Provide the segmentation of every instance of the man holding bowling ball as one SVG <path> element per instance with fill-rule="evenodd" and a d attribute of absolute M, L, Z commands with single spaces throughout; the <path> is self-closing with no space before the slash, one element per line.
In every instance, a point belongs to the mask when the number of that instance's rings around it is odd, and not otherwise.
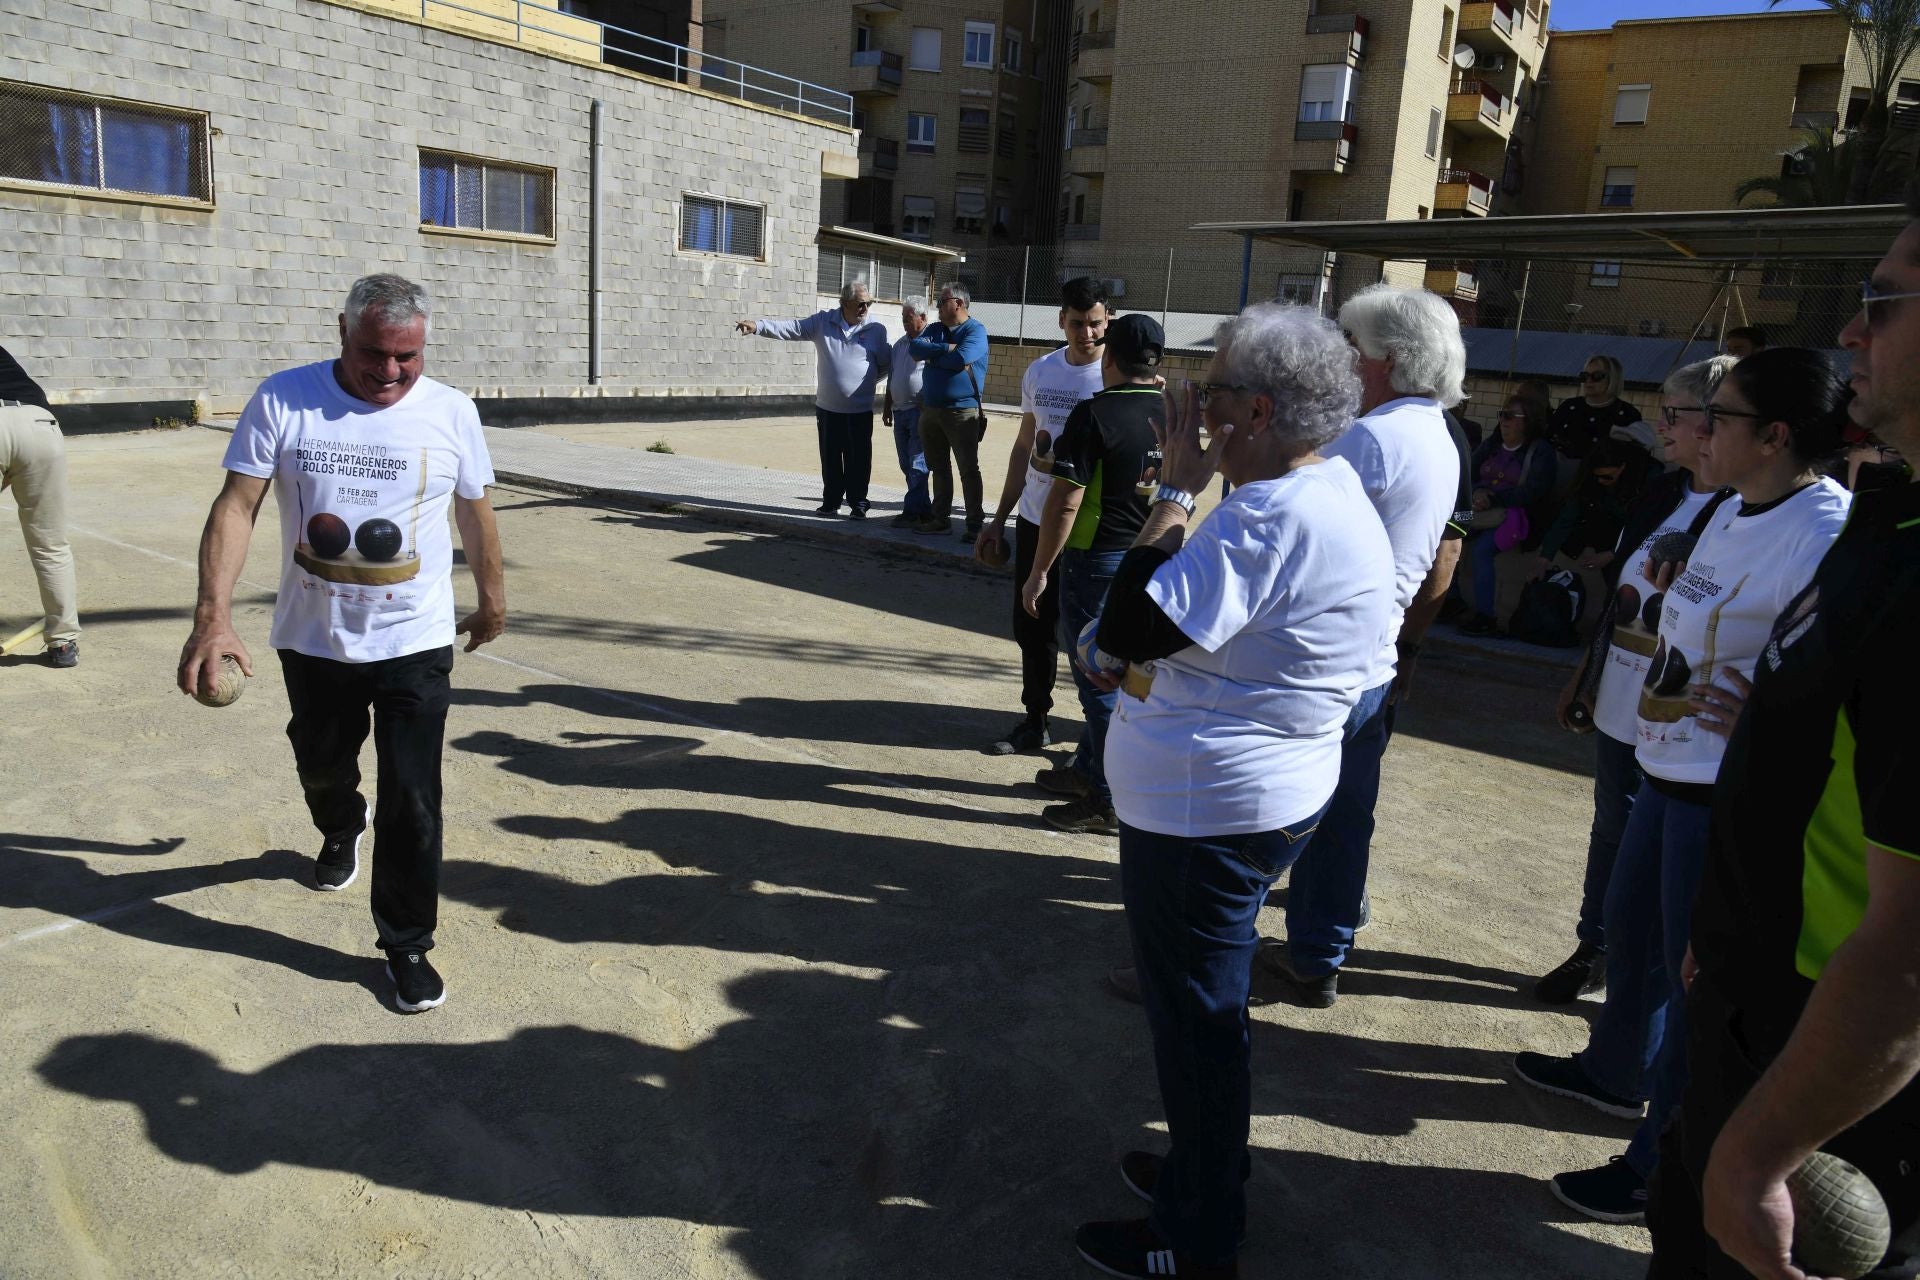
<path fill-rule="evenodd" d="M 419 1012 L 444 1002 L 446 986 L 431 963 L 442 849 L 441 757 L 456 634 L 466 634 L 468 652 L 498 637 L 506 625 L 502 557 L 487 488 L 495 478 L 472 399 L 422 374 L 431 305 L 424 288 L 384 273 L 355 281 L 339 320 L 340 357 L 284 371 L 264 381 L 245 410 L 223 461 L 227 474 L 203 533 L 194 627 L 181 656 L 177 680 L 183 692 L 210 691 L 227 654 L 251 676 L 250 654 L 232 626 L 231 601 L 258 513 L 271 483 L 282 522 L 281 577 L 269 643 L 278 651 L 292 712 L 288 732 L 307 806 L 323 841 L 313 869 L 315 889 L 344 891 L 358 879 L 360 847 L 370 825 L 375 836 L 370 898 L 376 933 L 401 1012 Z M 477 587 L 478 607 L 455 626 L 449 506 Z M 362 790 L 358 753 L 372 731 L 379 784 L 371 805 Z"/>

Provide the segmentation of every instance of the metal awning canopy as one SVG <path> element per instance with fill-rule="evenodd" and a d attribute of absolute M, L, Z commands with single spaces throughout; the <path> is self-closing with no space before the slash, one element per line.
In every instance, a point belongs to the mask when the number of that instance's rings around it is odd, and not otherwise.
<path fill-rule="evenodd" d="M 902 239 L 836 225 L 829 225 L 818 228 L 817 239 L 832 238 L 879 246 L 905 254 L 911 254 L 941 260 L 965 260 L 966 254 L 962 249 Z"/>
<path fill-rule="evenodd" d="M 1627 213 L 1337 222 L 1214 222 L 1195 224 L 1192 230 L 1224 232 L 1267 243 L 1366 256 L 1386 260 L 1481 259 L 1721 263 L 1879 258 L 1910 220 L 1902 205 L 1876 205 L 1839 208 L 1769 208 L 1671 213 Z"/>

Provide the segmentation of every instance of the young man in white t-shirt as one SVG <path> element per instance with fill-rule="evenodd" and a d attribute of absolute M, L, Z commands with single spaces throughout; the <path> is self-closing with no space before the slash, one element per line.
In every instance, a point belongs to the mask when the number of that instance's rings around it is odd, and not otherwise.
<path fill-rule="evenodd" d="M 505 622 L 502 558 L 487 489 L 494 479 L 475 406 L 466 395 L 422 375 L 431 304 L 424 289 L 395 275 L 373 275 L 355 282 L 340 319 L 341 357 L 281 372 L 263 382 L 243 414 L 223 461 L 228 474 L 203 532 L 194 627 L 182 654 L 177 680 L 183 691 L 210 693 L 228 655 L 250 676 L 251 656 L 232 626 L 231 600 L 260 508 L 272 484 L 282 524 L 281 576 L 270 642 L 278 650 L 292 712 L 288 733 L 310 813 L 324 840 L 314 868 L 316 888 L 342 891 L 357 878 L 359 846 L 370 820 L 376 836 L 370 905 L 400 1010 L 414 1013 L 443 1003 L 446 987 L 425 954 L 433 945 L 441 854 L 441 755 L 456 634 L 467 634 L 469 652 L 501 635 Z M 477 585 L 479 607 L 455 626 L 449 504 Z M 363 797 L 357 757 L 371 727 L 380 782 L 374 807 Z"/>
<path fill-rule="evenodd" d="M 1094 277 L 1078 277 L 1063 284 L 1059 324 L 1067 340 L 1066 345 L 1032 362 L 1021 381 L 1022 420 L 1012 448 L 999 506 L 975 544 L 975 557 L 989 563 L 989 556 L 1005 554 L 1006 519 L 1017 510 L 1014 546 L 1013 634 L 1022 656 L 1022 700 L 1026 716 L 985 749 L 990 755 L 1036 752 L 1052 742 L 1048 722 L 1058 670 L 1058 582 L 1051 581 L 1039 600 L 1038 615 L 1029 614 L 1021 603 L 1020 590 L 1030 574 L 1038 540 L 1041 511 L 1050 490 L 1053 447 L 1074 407 L 1103 389 L 1102 346 L 1108 319 L 1106 286 Z"/>

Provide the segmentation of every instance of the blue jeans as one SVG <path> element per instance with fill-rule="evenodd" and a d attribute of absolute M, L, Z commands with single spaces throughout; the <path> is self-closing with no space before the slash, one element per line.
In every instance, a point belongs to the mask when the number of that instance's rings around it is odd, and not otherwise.
<path fill-rule="evenodd" d="M 928 487 L 928 471 L 918 431 L 919 410 L 894 408 L 892 427 L 898 462 L 907 486 L 907 495 L 903 507 L 903 515 L 925 517 L 932 513 Z"/>
<path fill-rule="evenodd" d="M 1471 565 L 1472 606 L 1475 612 L 1487 617 L 1492 617 L 1495 609 L 1497 576 L 1496 559 L 1499 553 L 1495 538 L 1495 529 L 1475 531 L 1469 538 L 1467 550 Z"/>
<path fill-rule="evenodd" d="M 1605 901 L 1604 924 L 1607 941 L 1607 994 L 1578 1062 L 1591 1079 L 1609 1092 L 1629 1099 L 1651 1095 L 1651 1104 L 1628 1149 L 1627 1164 L 1644 1177 L 1652 1172 L 1660 1132 L 1680 1096 L 1686 1081 L 1686 1018 L 1680 973 L 1691 930 L 1691 916 L 1706 858 L 1710 806 L 1673 798 L 1644 781 L 1634 801 Z"/>
<path fill-rule="evenodd" d="M 1068 549 L 1060 557 L 1059 636 L 1061 648 L 1070 656 L 1086 623 L 1099 616 L 1109 586 L 1126 551 L 1080 551 Z M 1119 691 L 1102 691 L 1091 683 L 1076 661 L 1069 663 L 1083 713 L 1084 728 L 1069 766 L 1089 779 L 1094 799 L 1110 808 L 1112 795 L 1103 769 L 1104 741 Z"/>
<path fill-rule="evenodd" d="M 1642 777 L 1632 744 L 1624 743 L 1603 732 L 1595 732 L 1596 752 L 1594 787 L 1594 808 L 1576 936 L 1581 943 L 1605 947 L 1604 905 L 1617 854 Z"/>
<path fill-rule="evenodd" d="M 1151 833 L 1122 824 L 1120 838 L 1121 888 L 1170 1139 L 1170 1149 L 1156 1183 L 1151 1222 L 1173 1247 L 1207 1263 L 1225 1262 L 1237 1253 L 1246 1218 L 1245 1180 L 1250 1176 L 1250 1035 L 1246 1009 L 1258 913 L 1272 884 L 1307 847 L 1319 815 L 1287 828 L 1255 834 L 1186 838 Z"/>
<path fill-rule="evenodd" d="M 1291 875 L 1286 910 L 1289 961 L 1301 977 L 1318 978 L 1338 969 L 1352 948 L 1365 890 L 1382 758 L 1392 732 L 1392 710 L 1388 703 L 1392 681 L 1362 693 L 1349 715 L 1343 736 L 1339 782 L 1320 825 L 1312 855 L 1297 862 Z"/>

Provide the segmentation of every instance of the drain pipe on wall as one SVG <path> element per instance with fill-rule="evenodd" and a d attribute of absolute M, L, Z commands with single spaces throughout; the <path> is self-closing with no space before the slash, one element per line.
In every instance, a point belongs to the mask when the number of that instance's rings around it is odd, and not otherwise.
<path fill-rule="evenodd" d="M 589 242 L 588 275 L 589 308 L 588 317 L 588 385 L 599 386 L 602 380 L 601 361 L 602 299 L 601 272 L 603 161 L 603 102 L 595 98 L 591 104 Z"/>

